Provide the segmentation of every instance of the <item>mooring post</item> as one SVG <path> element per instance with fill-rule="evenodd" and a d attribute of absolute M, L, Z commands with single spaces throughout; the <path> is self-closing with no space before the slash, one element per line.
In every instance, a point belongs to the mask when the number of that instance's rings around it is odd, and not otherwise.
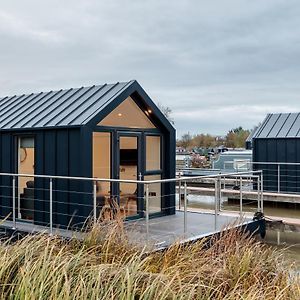
<path fill-rule="evenodd" d="M 187 183 L 185 180 L 184 185 L 184 235 L 186 238 L 187 230 Z"/>
<path fill-rule="evenodd" d="M 280 193 L 280 165 L 278 162 L 278 168 L 277 172 L 278 180 L 278 193 Z"/>
<path fill-rule="evenodd" d="M 53 184 L 52 179 L 50 176 L 49 183 L 49 210 L 50 216 L 49 214 L 50 224 L 50 235 L 54 234 L 53 233 Z"/>
<path fill-rule="evenodd" d="M 281 243 L 280 234 L 280 230 L 277 230 L 277 245 L 279 246 Z"/>
<path fill-rule="evenodd" d="M 12 200 L 13 204 L 12 202 L 13 206 L 13 229 L 16 229 L 16 206 L 15 199 L 16 201 L 15 196 L 15 189 L 16 183 L 15 176 L 13 176 L 12 185 L 12 198 L 13 202 Z"/>
<path fill-rule="evenodd" d="M 149 185 L 147 182 L 146 187 L 146 233 L 147 243 L 149 240 Z"/>
<path fill-rule="evenodd" d="M 243 214 L 243 202 L 242 187 L 242 176 L 240 176 L 240 218 L 242 218 Z"/>
<path fill-rule="evenodd" d="M 93 183 L 93 213 L 94 225 L 97 221 L 97 183 L 96 179 Z"/>

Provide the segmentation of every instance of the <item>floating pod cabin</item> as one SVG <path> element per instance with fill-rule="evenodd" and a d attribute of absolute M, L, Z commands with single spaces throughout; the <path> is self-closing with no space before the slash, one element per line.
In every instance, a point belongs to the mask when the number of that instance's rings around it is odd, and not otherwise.
<path fill-rule="evenodd" d="M 300 165 L 293 165 L 293 163 L 300 163 L 300 113 L 277 113 L 275 114 L 268 114 L 260 126 L 256 129 L 251 138 L 252 139 L 254 170 L 263 170 L 264 190 L 272 191 L 291 192 L 300 193 Z"/>
<path fill-rule="evenodd" d="M 136 80 L 129 82 L 77 88 L 0 98 L 0 173 L 8 173 L 98 178 L 146 180 L 154 180 L 175 177 L 175 129 L 142 88 Z M 64 227 L 74 224 L 81 225 L 93 211 L 93 182 L 62 179 L 53 179 L 53 225 Z M 20 177 L 16 182 L 16 216 L 20 220 L 46 226 L 50 222 L 49 205 L 49 178 Z M 143 217 L 144 208 L 144 187 L 140 184 L 101 182 L 97 184 L 97 203 L 112 197 L 123 207 L 127 205 L 125 210 L 126 217 Z M 175 214 L 175 183 L 150 184 L 151 205 L 150 212 L 155 216 Z M 6 217 L 11 218 L 13 204 L 12 177 L 0 175 L 0 213 L 2 218 Z"/>

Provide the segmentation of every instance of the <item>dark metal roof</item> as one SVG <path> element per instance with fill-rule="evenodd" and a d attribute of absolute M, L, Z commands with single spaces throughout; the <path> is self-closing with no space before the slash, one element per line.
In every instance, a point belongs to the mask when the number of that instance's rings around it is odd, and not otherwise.
<path fill-rule="evenodd" d="M 74 88 L 63 90 L 46 92 L 34 93 L 27 95 L 16 96 L 0 98 L 0 130 L 9 129 L 53 127 L 85 125 L 111 102 L 115 99 L 135 81 L 100 85 L 97 86 Z"/>
<path fill-rule="evenodd" d="M 257 129 L 251 138 L 300 138 L 300 113 L 284 113 L 280 114 L 279 113 L 275 114 L 268 114 L 263 122 Z"/>

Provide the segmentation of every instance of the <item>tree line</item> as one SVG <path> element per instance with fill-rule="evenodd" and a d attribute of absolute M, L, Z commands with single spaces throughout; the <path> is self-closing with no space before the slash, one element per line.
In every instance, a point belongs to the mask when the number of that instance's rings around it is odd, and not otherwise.
<path fill-rule="evenodd" d="M 186 149 L 191 149 L 195 147 L 204 148 L 208 148 L 217 147 L 222 145 L 229 148 L 244 148 L 246 140 L 250 133 L 250 130 L 241 128 L 241 126 L 236 128 L 229 130 L 225 137 L 218 136 L 207 134 L 199 134 L 191 135 L 188 131 L 188 133 L 183 134 L 181 138 L 177 140 L 177 146 L 182 147 Z"/>

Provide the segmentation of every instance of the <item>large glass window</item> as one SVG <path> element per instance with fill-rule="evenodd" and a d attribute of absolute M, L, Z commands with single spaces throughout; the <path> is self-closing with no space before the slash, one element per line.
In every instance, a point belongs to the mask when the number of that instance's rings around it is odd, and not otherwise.
<path fill-rule="evenodd" d="M 160 170 L 161 168 L 161 161 L 160 136 L 146 136 L 146 171 Z"/>
<path fill-rule="evenodd" d="M 111 140 L 110 133 L 106 132 L 94 132 L 93 135 L 93 177 L 99 178 L 110 179 L 111 177 L 111 160 L 110 156 Z M 110 182 L 98 182 L 97 191 L 97 196 L 99 197 L 104 196 L 110 194 Z"/>
<path fill-rule="evenodd" d="M 129 97 L 124 101 L 115 109 L 101 121 L 98 125 L 103 126 L 123 127 L 132 128 L 155 128 L 155 127 L 148 117 L 152 114 L 151 110 L 142 111 L 138 105 L 134 101 L 131 97 Z"/>

